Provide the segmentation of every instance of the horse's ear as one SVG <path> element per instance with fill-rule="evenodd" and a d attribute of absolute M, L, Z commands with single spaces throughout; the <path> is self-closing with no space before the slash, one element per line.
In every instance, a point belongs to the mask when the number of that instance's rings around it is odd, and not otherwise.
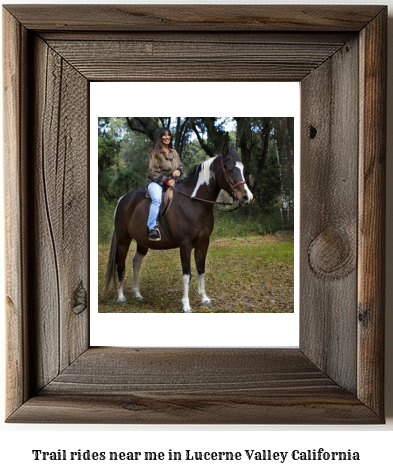
<path fill-rule="evenodd" d="M 226 158 L 228 156 L 229 152 L 229 148 L 227 143 L 225 144 L 224 145 L 222 150 L 222 154 L 223 158 Z"/>

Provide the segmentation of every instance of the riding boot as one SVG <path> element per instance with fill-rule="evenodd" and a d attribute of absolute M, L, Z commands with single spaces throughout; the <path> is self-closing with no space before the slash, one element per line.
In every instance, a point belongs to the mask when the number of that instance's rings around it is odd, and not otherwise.
<path fill-rule="evenodd" d="M 158 227 L 153 227 L 149 232 L 149 240 L 153 241 L 157 241 L 161 240 L 161 236 Z"/>

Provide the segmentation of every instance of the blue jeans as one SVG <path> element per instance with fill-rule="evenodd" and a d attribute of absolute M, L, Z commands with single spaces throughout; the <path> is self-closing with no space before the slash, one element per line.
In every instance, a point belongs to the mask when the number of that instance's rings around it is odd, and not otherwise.
<path fill-rule="evenodd" d="M 160 208 L 162 197 L 163 188 L 158 184 L 153 182 L 148 185 L 148 192 L 151 198 L 151 203 L 148 220 L 147 224 L 149 229 L 150 230 L 156 226 L 157 226 L 157 218 Z"/>

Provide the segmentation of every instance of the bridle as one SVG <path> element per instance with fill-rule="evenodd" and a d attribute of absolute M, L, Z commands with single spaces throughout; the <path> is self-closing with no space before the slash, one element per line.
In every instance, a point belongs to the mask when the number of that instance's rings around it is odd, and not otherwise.
<path fill-rule="evenodd" d="M 235 200 L 236 196 L 235 189 L 241 185 L 246 183 L 246 181 L 239 181 L 239 182 L 235 184 L 231 183 L 231 182 L 228 177 L 225 169 L 223 156 L 221 154 L 221 162 L 220 166 L 221 172 L 223 176 L 231 191 L 232 196 Z M 192 197 L 179 190 L 175 187 L 171 188 L 180 194 L 181 194 L 193 200 L 194 200 L 215 204 L 227 206 L 231 206 L 232 204 L 233 203 L 228 203 L 216 201 L 212 201 L 200 198 L 194 197 Z"/>
<path fill-rule="evenodd" d="M 246 180 L 240 181 L 234 184 L 232 183 L 231 182 L 228 177 L 225 169 L 223 156 L 221 154 L 221 164 L 220 166 L 222 174 L 223 175 L 225 180 L 229 187 L 233 196 L 235 195 L 235 189 L 240 186 L 244 184 L 246 184 Z"/>

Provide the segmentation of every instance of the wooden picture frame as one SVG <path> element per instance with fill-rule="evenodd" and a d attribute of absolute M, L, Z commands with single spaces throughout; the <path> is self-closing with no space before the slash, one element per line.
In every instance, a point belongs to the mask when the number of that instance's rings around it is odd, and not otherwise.
<path fill-rule="evenodd" d="M 162 5 L 137 6 L 127 5 L 12 5 L 3 7 L 6 210 L 7 326 L 7 421 L 17 423 L 195 423 L 202 424 L 253 423 L 371 424 L 384 422 L 383 378 L 384 304 L 384 243 L 386 56 L 387 6 L 257 6 L 181 5 L 169 9 Z M 222 81 L 300 81 L 301 87 L 300 349 L 192 349 L 102 348 L 89 346 L 89 182 L 89 81 Z"/>

